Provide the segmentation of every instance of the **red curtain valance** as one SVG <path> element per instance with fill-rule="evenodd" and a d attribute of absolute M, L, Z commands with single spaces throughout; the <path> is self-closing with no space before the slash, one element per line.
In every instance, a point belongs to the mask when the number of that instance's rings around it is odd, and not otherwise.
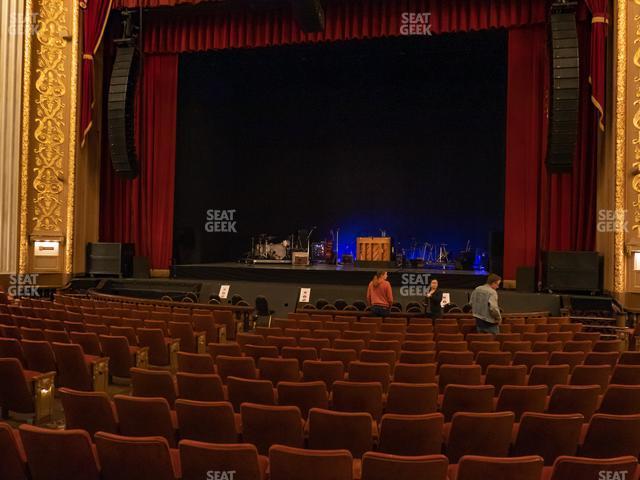
<path fill-rule="evenodd" d="M 289 7 L 266 10 L 257 12 L 218 10 L 204 12 L 186 11 L 178 15 L 165 11 L 147 14 L 144 30 L 144 49 L 146 53 L 181 53 L 230 48 L 259 47 L 297 43 L 360 39 L 402 35 L 403 13 L 430 13 L 431 32 L 439 33 L 513 27 L 545 22 L 546 16 L 546 0 L 461 0 L 454 2 L 450 0 L 334 0 L 327 2 L 325 9 L 326 24 L 324 32 L 306 34 L 300 30 Z M 168 2 L 181 0 L 142 0 Z M 118 0 L 122 2 L 136 2 L 139 0 Z"/>

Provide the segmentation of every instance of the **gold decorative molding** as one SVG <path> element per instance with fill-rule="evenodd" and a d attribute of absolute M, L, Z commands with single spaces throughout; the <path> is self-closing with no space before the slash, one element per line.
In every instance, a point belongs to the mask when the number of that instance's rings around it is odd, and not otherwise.
<path fill-rule="evenodd" d="M 20 219 L 19 242 L 18 272 L 22 274 L 26 273 L 29 250 L 29 241 L 27 231 L 28 207 L 28 185 L 30 125 L 31 71 L 31 49 L 32 37 L 29 31 L 24 37 L 24 43 L 23 92 L 22 138 L 20 178 Z M 25 18 L 33 18 L 33 0 L 26 0 L 25 9 Z"/>
<path fill-rule="evenodd" d="M 34 138 L 35 165 L 33 169 L 35 176 L 33 180 L 34 197 L 33 227 L 34 231 L 56 234 L 61 233 L 62 216 L 63 174 L 63 147 L 66 141 L 65 130 L 64 100 L 67 93 L 65 67 L 66 55 L 65 51 L 66 43 L 63 37 L 68 36 L 65 15 L 65 7 L 62 1 L 41 1 L 40 14 L 37 18 L 36 39 L 39 45 L 36 53 L 38 60 L 35 85 L 37 95 L 35 99 L 36 111 Z"/>
<path fill-rule="evenodd" d="M 77 154 L 77 124 L 80 36 L 80 18 L 78 0 L 26 0 L 25 19 L 32 19 L 36 22 L 24 34 L 24 73 L 20 186 L 20 218 L 18 271 L 22 273 L 42 271 L 60 274 L 72 274 L 75 192 L 75 165 Z M 61 239 L 61 253 L 59 261 L 46 267 L 34 255 L 32 248 L 33 240 L 39 237 Z"/>
<path fill-rule="evenodd" d="M 73 255 L 74 239 L 75 217 L 75 195 L 76 191 L 75 184 L 77 151 L 78 113 L 78 93 L 79 95 L 78 82 L 81 62 L 79 53 L 80 23 L 80 8 L 87 8 L 83 3 L 75 0 L 72 2 L 73 6 L 72 24 L 73 28 L 72 39 L 72 61 L 70 89 L 69 149 L 69 156 L 67 180 L 69 194 L 67 200 L 67 218 L 66 241 L 64 271 L 67 274 L 72 274 L 73 270 Z"/>

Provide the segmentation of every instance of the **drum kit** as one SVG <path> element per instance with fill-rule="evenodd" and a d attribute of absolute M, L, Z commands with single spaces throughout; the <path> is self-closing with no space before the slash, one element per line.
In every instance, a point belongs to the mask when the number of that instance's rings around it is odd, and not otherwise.
<path fill-rule="evenodd" d="M 292 239 L 286 239 L 279 242 L 275 242 L 276 236 L 261 234 L 252 238 L 251 250 L 248 258 L 255 261 L 275 262 L 280 263 L 286 263 L 291 261 L 292 245 Z"/>
<path fill-rule="evenodd" d="M 334 249 L 334 234 L 331 230 L 331 239 L 327 240 L 310 243 L 311 234 L 316 227 L 310 229 L 298 230 L 296 234 L 292 234 L 286 239 L 279 241 L 277 236 L 266 234 L 261 234 L 251 238 L 251 248 L 246 257 L 246 262 L 251 263 L 292 263 L 293 252 L 305 252 L 309 253 L 310 259 L 313 263 L 332 263 L 337 255 Z"/>

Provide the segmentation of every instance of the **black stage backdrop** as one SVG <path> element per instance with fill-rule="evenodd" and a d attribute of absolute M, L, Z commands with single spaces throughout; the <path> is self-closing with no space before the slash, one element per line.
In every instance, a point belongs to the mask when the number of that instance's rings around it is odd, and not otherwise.
<path fill-rule="evenodd" d="M 237 260 L 248 250 L 251 236 L 261 233 L 277 235 L 279 241 L 300 228 L 318 226 L 311 240 L 327 238 L 330 230 L 340 229 L 340 254 L 354 252 L 356 235 L 378 235 L 383 228 L 399 246 L 409 249 L 413 242 L 447 243 L 450 250 L 460 250 L 469 239 L 473 247 L 487 250 L 490 231 L 502 230 L 504 203 L 504 167 L 507 31 L 494 31 L 421 37 L 407 37 L 215 52 L 182 55 L 180 62 L 174 238 L 175 264 Z M 207 211 L 234 209 L 237 233 L 206 232 Z"/>

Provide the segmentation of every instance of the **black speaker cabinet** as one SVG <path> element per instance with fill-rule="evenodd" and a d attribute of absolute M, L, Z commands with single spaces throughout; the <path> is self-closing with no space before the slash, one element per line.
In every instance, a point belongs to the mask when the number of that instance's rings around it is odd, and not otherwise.
<path fill-rule="evenodd" d="M 600 290 L 600 261 L 598 252 L 549 251 L 542 254 L 543 281 L 543 288 L 547 290 L 561 292 L 596 292 Z"/>
<path fill-rule="evenodd" d="M 536 291 L 535 267 L 525 267 L 521 266 L 516 268 L 516 290 L 519 292 L 523 292 L 532 293 Z"/>
<path fill-rule="evenodd" d="M 128 42 L 117 42 L 116 56 L 110 82 L 108 100 L 108 132 L 112 165 L 116 174 L 129 178 L 135 178 L 138 174 L 138 163 L 134 135 L 134 110 L 135 92 L 139 70 L 139 54 L 135 45 Z"/>
<path fill-rule="evenodd" d="M 112 243 L 101 242 L 97 243 L 89 243 L 87 247 L 87 273 L 91 275 L 104 275 L 124 277 L 131 277 L 133 270 L 134 245 L 127 243 Z"/>
<path fill-rule="evenodd" d="M 579 68 L 579 53 L 575 9 L 575 2 L 568 1 L 552 5 L 550 20 L 550 42 L 552 59 L 548 138 L 547 167 L 551 172 L 564 172 L 571 171 L 576 148 L 578 129 L 579 89 L 580 85 Z"/>

